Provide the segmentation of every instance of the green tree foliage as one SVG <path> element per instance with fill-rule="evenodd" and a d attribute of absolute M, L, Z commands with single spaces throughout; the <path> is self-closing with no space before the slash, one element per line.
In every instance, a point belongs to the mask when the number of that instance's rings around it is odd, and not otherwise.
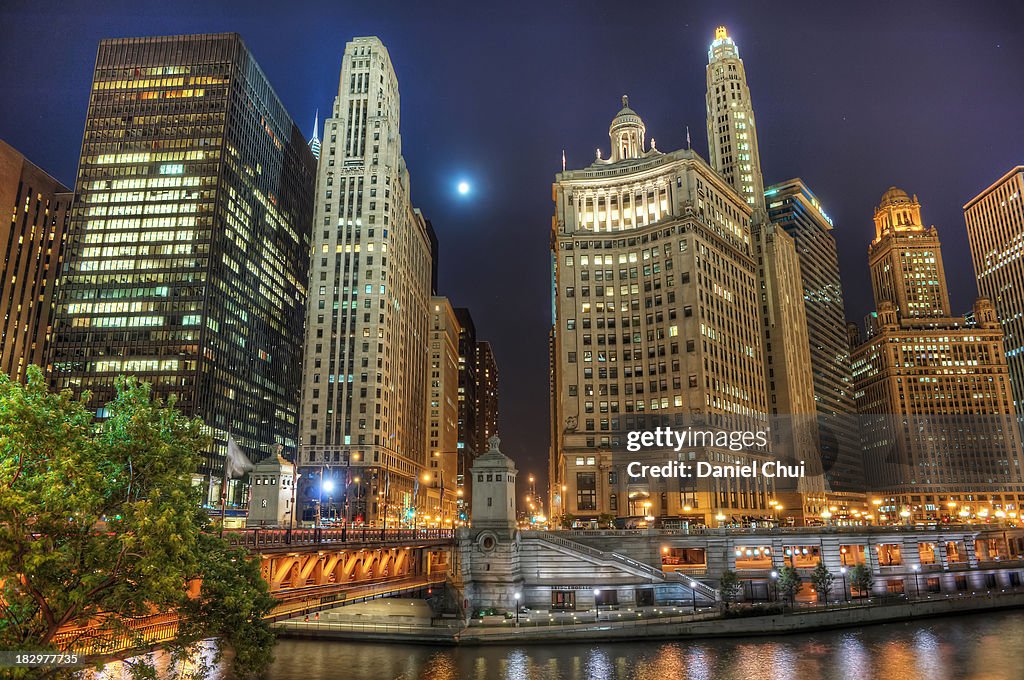
<path fill-rule="evenodd" d="M 802 578 L 797 570 L 793 567 L 788 565 L 782 567 L 779 571 L 777 585 L 779 596 L 783 599 L 789 601 L 792 605 L 795 601 L 795 595 L 800 590 L 802 583 Z"/>
<path fill-rule="evenodd" d="M 241 677 L 257 674 L 270 660 L 272 637 L 263 618 L 274 604 L 253 560 L 215 535 L 191 480 L 209 440 L 201 421 L 184 417 L 171 403 L 166 405 L 153 397 L 150 386 L 130 377 L 117 379 L 117 396 L 107 407 L 108 419 L 95 423 L 85 395 L 78 401 L 69 392 L 49 393 L 41 370 L 31 366 L 26 386 L 0 375 L 0 650 L 52 650 L 82 645 L 87 639 L 97 652 L 118 652 L 125 642 L 140 646 L 145 642 L 131 621 L 159 615 L 180 620 L 176 639 L 167 645 L 173 658 L 185 658 L 205 639 L 217 638 L 217 655 L 231 649 L 235 674 Z M 138 676 L 156 677 L 149 661 L 134 663 Z M 177 677 L 172 670 L 161 677 Z"/>
<path fill-rule="evenodd" d="M 873 577 L 869 568 L 863 564 L 857 564 L 850 572 L 850 582 L 852 587 L 860 592 L 862 597 L 869 593 L 873 583 Z"/>
<path fill-rule="evenodd" d="M 740 591 L 742 584 L 736 572 L 728 569 L 722 573 L 719 584 L 719 592 L 726 609 L 729 609 L 729 604 L 735 600 Z"/>
<path fill-rule="evenodd" d="M 812 572 L 810 578 L 813 586 L 818 595 L 819 601 L 828 604 L 828 597 L 833 585 L 834 579 L 834 575 L 828 570 L 823 561 L 819 561 L 815 568 Z"/>

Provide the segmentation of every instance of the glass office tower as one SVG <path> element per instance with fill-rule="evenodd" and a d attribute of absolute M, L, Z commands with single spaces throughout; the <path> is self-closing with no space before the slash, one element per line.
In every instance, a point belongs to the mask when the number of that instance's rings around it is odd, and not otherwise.
<path fill-rule="evenodd" d="M 268 456 L 280 446 L 287 457 L 295 451 L 315 165 L 304 139 L 238 34 L 219 34 L 103 40 L 99 46 L 79 166 L 67 257 L 51 358 L 55 384 L 79 392 L 88 390 L 101 418 L 118 374 L 139 375 L 163 398 L 175 398 L 180 409 L 205 420 L 215 441 L 200 470 L 212 499 L 217 499 L 227 439 L 232 436 L 253 461 Z"/>

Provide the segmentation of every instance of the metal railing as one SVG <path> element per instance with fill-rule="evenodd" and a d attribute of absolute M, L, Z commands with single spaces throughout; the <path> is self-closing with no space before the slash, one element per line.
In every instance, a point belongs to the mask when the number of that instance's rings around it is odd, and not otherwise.
<path fill-rule="evenodd" d="M 453 529 L 426 528 L 422 529 L 387 529 L 367 527 L 344 527 L 340 528 L 250 529 L 225 530 L 224 536 L 232 545 L 253 549 L 277 547 L 293 547 L 361 543 L 403 543 L 421 541 L 438 542 L 448 542 L 454 539 L 455 533 Z"/>

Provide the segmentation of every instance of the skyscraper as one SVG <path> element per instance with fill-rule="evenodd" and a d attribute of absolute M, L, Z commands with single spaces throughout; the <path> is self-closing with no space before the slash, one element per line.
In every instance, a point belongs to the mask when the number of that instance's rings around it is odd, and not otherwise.
<path fill-rule="evenodd" d="M 603 514 L 626 516 L 649 515 L 714 524 L 716 516 L 767 515 L 774 488 L 767 478 L 714 479 L 630 477 L 627 468 L 630 461 L 703 460 L 747 462 L 768 460 L 768 448 L 751 446 L 738 451 L 707 446 L 673 450 L 626 452 L 629 431 L 700 424 L 718 429 L 762 430 L 768 414 L 755 255 L 750 234 L 751 206 L 692 150 L 662 152 L 646 145 L 644 123 L 625 98 L 609 129 L 611 152 L 606 160 L 599 155 L 589 167 L 557 173 L 553 189 L 555 205 L 551 238 L 554 283 L 553 410 L 555 434 L 551 507 L 577 518 L 594 519 Z"/>
<path fill-rule="evenodd" d="M 489 341 L 478 341 L 476 347 L 476 376 L 477 380 L 476 395 L 477 427 L 476 441 L 485 443 L 497 434 L 498 424 L 498 399 L 499 389 L 497 364 Z"/>
<path fill-rule="evenodd" d="M 1024 412 L 1024 197 L 1024 165 L 1019 165 L 1009 171 L 989 187 L 965 204 L 964 213 L 979 293 L 992 301 L 1004 332 L 1004 345 L 1010 372 L 1017 414 Z"/>
<path fill-rule="evenodd" d="M 890 187 L 883 195 L 874 215 L 876 235 L 869 248 L 869 263 L 876 305 L 883 301 L 892 302 L 900 318 L 927 317 L 949 317 L 951 312 L 938 235 L 936 227 L 925 227 L 921 219 L 921 208 L 916 196 L 912 198 L 896 187 Z"/>
<path fill-rule="evenodd" d="M 432 254 L 426 221 L 411 202 L 409 173 L 402 155 L 398 80 L 387 49 L 377 37 L 358 37 L 345 46 L 337 96 L 330 117 L 325 121 L 317 181 L 309 300 L 307 306 L 300 438 L 304 482 L 299 481 L 303 500 L 318 498 L 322 478 L 343 472 L 349 482 L 334 498 L 348 504 L 351 520 L 383 523 L 388 515 L 416 505 L 422 475 L 427 466 L 427 394 Z"/>
<path fill-rule="evenodd" d="M 852 364 L 869 489 L 881 496 L 878 511 L 892 519 L 901 516 L 909 520 L 957 517 L 956 507 L 971 513 L 1017 510 L 1024 499 L 1024 457 L 1014 409 L 1002 333 L 991 301 L 980 297 L 974 306 L 973 323 L 948 315 L 937 230 L 921 226 L 919 203 L 897 188 L 888 189 L 875 213 L 876 237 L 869 248 L 878 312 L 870 318 L 866 341 L 854 350 Z"/>
<path fill-rule="evenodd" d="M 707 134 L 709 146 L 709 164 L 719 171 L 752 208 L 764 208 L 764 190 L 752 102 L 743 62 L 739 56 L 738 47 L 728 34 L 726 27 L 721 26 L 716 29 L 715 38 L 709 47 L 706 74 Z"/>
<path fill-rule="evenodd" d="M 708 52 L 706 103 L 710 163 L 751 206 L 751 234 L 756 258 L 764 345 L 763 356 L 770 412 L 774 418 L 772 430 L 776 454 L 806 463 L 812 473 L 800 480 L 799 488 L 786 489 L 779 499 L 788 515 L 800 519 L 821 513 L 825 504 L 825 490 L 819 450 L 819 438 L 800 263 L 793 238 L 767 218 L 754 110 L 743 62 L 739 57 L 738 48 L 724 27 L 718 27 Z"/>
<path fill-rule="evenodd" d="M 89 390 L 100 417 L 119 374 L 134 374 L 151 383 L 157 396 L 176 398 L 179 409 L 205 420 L 215 440 L 202 465 L 214 500 L 218 497 L 220 473 L 229 435 L 256 461 L 274 453 L 278 445 L 291 456 L 296 446 L 303 309 L 306 295 L 314 162 L 303 138 L 237 33 L 102 40 L 98 50 L 78 174 L 66 267 L 60 293 L 52 359 L 54 383 L 78 392 Z"/>
<path fill-rule="evenodd" d="M 426 525 L 438 524 L 444 526 L 457 520 L 457 480 L 459 429 L 459 324 L 449 299 L 437 296 L 431 299 L 430 326 L 430 384 L 428 394 L 428 443 L 429 463 L 423 478 L 425 489 L 424 498 L 419 504 L 419 510 L 427 515 Z"/>
<path fill-rule="evenodd" d="M 765 191 L 769 220 L 784 230 L 793 238 L 799 259 L 814 385 L 814 397 L 819 423 L 819 439 L 828 491 L 835 497 L 844 494 L 862 494 L 864 490 L 863 466 L 859 450 L 859 436 L 856 429 L 849 341 L 836 245 L 832 234 L 833 224 L 816 197 L 801 179 L 796 178 L 773 185 Z"/>
<path fill-rule="evenodd" d="M 0 244 L 5 244 L 5 255 L 0 270 L 0 318 L 4 319 L 0 331 L 0 370 L 17 380 L 25 380 L 27 366 L 34 364 L 46 368 L 47 354 L 52 336 L 54 296 L 63 259 L 69 210 L 73 193 L 0 139 L 0 205 L 12 215 L 9 221 L 5 220 L 0 231 Z"/>
<path fill-rule="evenodd" d="M 477 411 L 477 343 L 475 326 L 469 308 L 459 307 L 454 310 L 459 323 L 459 429 L 457 479 L 459 487 L 462 491 L 460 514 L 468 516 L 472 495 L 472 481 L 468 472 L 476 456 L 485 450 L 484 442 L 478 442 Z"/>

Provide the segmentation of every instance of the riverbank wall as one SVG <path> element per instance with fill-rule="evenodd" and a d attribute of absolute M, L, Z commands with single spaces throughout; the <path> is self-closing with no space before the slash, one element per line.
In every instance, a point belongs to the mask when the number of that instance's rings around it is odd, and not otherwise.
<path fill-rule="evenodd" d="M 782 614 L 725 618 L 716 613 L 624 621 L 602 621 L 570 625 L 531 625 L 515 627 L 513 623 L 491 626 L 447 627 L 403 625 L 357 626 L 292 620 L 274 624 L 274 631 L 278 636 L 310 639 L 437 644 L 444 645 L 543 644 L 637 640 L 783 635 L 841 628 L 849 628 L 914 619 L 1020 608 L 1024 608 L 1024 591 L 965 597 L 947 597 L 868 605 L 853 604 L 828 608 L 801 608 Z"/>

